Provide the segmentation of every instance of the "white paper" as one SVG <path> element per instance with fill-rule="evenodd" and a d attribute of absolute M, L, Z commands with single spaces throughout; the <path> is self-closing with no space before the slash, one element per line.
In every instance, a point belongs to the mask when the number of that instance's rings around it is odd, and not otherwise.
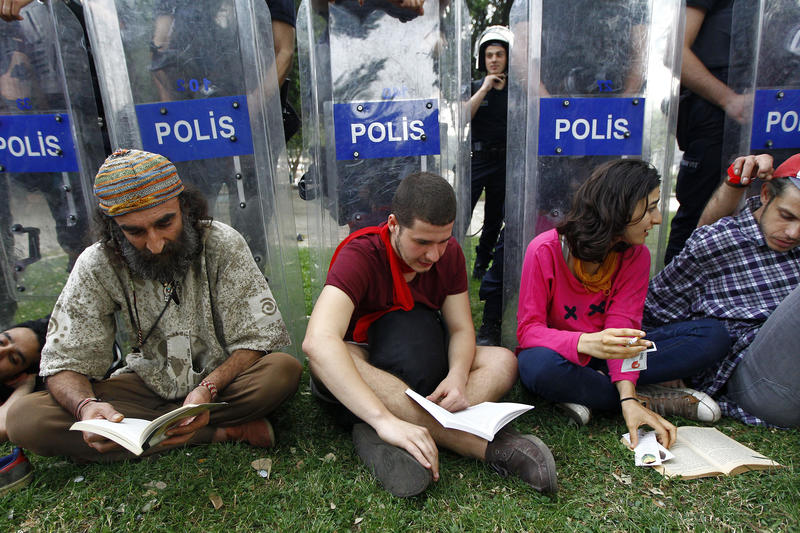
<path fill-rule="evenodd" d="M 635 461 L 635 466 L 655 466 L 674 458 L 674 454 L 660 444 L 657 439 L 655 431 L 644 432 L 641 428 L 639 431 L 639 442 L 634 449 Z M 625 442 L 630 444 L 630 436 L 628 432 L 621 437 Z"/>

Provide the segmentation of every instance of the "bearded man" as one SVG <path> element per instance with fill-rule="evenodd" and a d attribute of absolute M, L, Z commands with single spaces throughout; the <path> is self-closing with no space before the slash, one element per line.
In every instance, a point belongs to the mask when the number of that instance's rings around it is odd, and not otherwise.
<path fill-rule="evenodd" d="M 144 453 L 154 453 L 180 445 L 227 441 L 243 441 L 266 448 L 274 444 L 274 431 L 265 417 L 296 392 L 302 366 L 289 354 L 272 351 L 291 342 L 266 280 L 258 269 L 242 236 L 230 227 L 210 219 L 203 196 L 184 186 L 173 164 L 161 155 L 137 150 L 118 150 L 103 163 L 95 179 L 94 192 L 99 202 L 95 220 L 100 240 L 82 252 L 53 310 L 40 365 L 40 375 L 45 377 L 48 391 L 28 395 L 13 406 L 8 416 L 9 439 L 39 455 L 64 455 L 79 461 L 107 461 L 132 457 L 130 453 L 95 433 L 68 431 L 74 420 L 97 418 L 118 422 L 127 417 L 151 419 L 182 405 L 224 400 L 226 407 L 185 419 L 167 431 L 168 439 Z M 120 326 L 132 345 L 122 368 L 104 380 L 113 344 Z"/>

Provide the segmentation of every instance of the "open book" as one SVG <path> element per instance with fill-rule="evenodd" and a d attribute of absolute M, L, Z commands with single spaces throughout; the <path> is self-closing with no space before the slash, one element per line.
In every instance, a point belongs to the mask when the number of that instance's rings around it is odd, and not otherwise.
<path fill-rule="evenodd" d="M 680 476 L 685 479 L 690 479 L 722 475 L 734 475 L 748 471 L 781 468 L 780 464 L 743 445 L 714 428 L 690 426 L 683 426 L 678 428 L 676 441 L 669 450 L 675 457 L 663 461 L 660 465 L 656 465 L 652 467 L 666 477 Z"/>
<path fill-rule="evenodd" d="M 458 412 L 450 412 L 408 388 L 405 393 L 417 402 L 443 426 L 450 429 L 455 429 L 471 433 L 487 440 L 491 441 L 499 430 L 514 419 L 533 408 L 531 405 L 505 402 L 507 403 L 484 402 Z"/>
<path fill-rule="evenodd" d="M 136 455 L 140 455 L 149 448 L 156 445 L 167 438 L 165 431 L 180 420 L 189 417 L 195 416 L 208 410 L 227 405 L 226 401 L 215 403 L 193 404 L 184 405 L 164 414 L 152 421 L 134 418 L 125 418 L 120 422 L 114 422 L 103 419 L 89 419 L 76 422 L 71 426 L 69 430 L 86 431 L 98 434 L 116 442 Z"/>

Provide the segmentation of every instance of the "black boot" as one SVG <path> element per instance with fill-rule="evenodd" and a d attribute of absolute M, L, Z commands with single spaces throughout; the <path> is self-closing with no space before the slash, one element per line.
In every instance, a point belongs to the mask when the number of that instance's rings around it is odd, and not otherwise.
<path fill-rule="evenodd" d="M 476 344 L 479 346 L 500 346 L 501 340 L 501 321 L 488 321 L 484 320 L 476 336 Z"/>

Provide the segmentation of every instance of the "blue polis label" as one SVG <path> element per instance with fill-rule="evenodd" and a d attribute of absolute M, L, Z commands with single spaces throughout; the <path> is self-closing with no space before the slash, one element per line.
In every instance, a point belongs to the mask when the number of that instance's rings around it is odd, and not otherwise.
<path fill-rule="evenodd" d="M 773 90 L 757 90 L 755 94 L 751 135 L 751 150 L 795 148 L 800 147 L 800 90 Z"/>
<path fill-rule="evenodd" d="M 439 121 L 438 103 L 436 99 L 420 99 L 413 100 L 369 101 L 334 104 L 334 123 L 337 160 L 343 160 L 431 155 L 440 154 Z"/>
<path fill-rule="evenodd" d="M 246 96 L 236 96 L 143 104 L 135 106 L 144 150 L 162 154 L 173 162 L 253 154 L 253 145 Z"/>
<path fill-rule="evenodd" d="M 540 103 L 539 134 L 538 156 L 623 155 L 640 155 L 642 150 L 645 98 L 594 98 L 584 97 L 582 98 L 541 98 Z"/>
<path fill-rule="evenodd" d="M 0 115 L 0 166 L 3 172 L 77 172 L 79 168 L 70 126 L 70 117 L 66 114 L 42 114 L 40 115 Z"/>

